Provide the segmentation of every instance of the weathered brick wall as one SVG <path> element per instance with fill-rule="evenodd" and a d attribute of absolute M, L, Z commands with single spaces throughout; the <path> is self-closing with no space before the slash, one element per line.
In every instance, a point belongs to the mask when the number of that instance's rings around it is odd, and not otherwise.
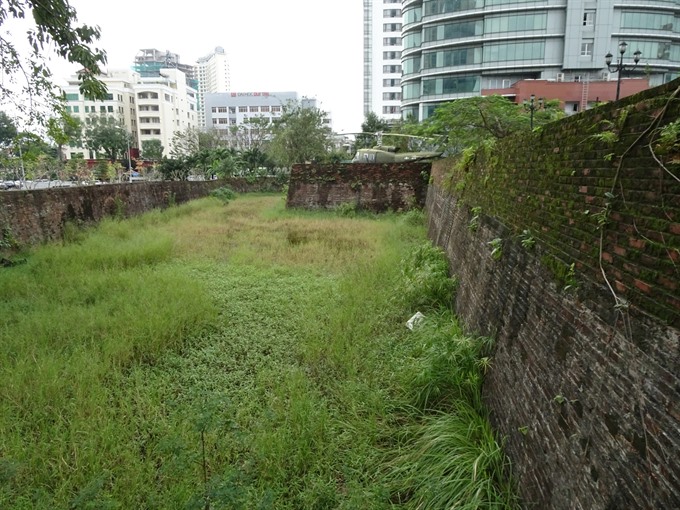
<path fill-rule="evenodd" d="M 330 208 L 349 203 L 360 209 L 378 212 L 406 210 L 414 206 L 424 207 L 431 166 L 430 162 L 411 162 L 387 164 L 358 164 L 354 163 L 329 165 L 294 165 L 291 173 L 288 190 L 287 207 L 314 208 Z"/>
<path fill-rule="evenodd" d="M 206 196 L 213 189 L 226 185 L 239 192 L 281 190 L 281 183 L 274 179 L 260 179 L 253 181 L 240 178 L 233 179 L 214 181 L 175 181 L 145 182 L 37 190 L 0 192 L 0 229 L 9 228 L 14 238 L 21 244 L 35 244 L 46 241 L 61 238 L 65 224 L 69 222 L 80 224 L 96 223 L 105 217 L 120 213 L 126 216 L 136 215 L 155 208 L 166 207 L 171 203 L 181 204 L 187 201 Z"/>
<path fill-rule="evenodd" d="M 518 139 L 506 140 L 468 164 L 447 160 L 434 164 L 427 203 L 431 238 L 446 250 L 453 272 L 461 280 L 455 299 L 456 312 L 469 330 L 498 339 L 483 391 L 495 427 L 505 443 L 526 509 L 680 509 L 680 332 L 679 259 L 680 255 L 680 186 L 677 166 L 661 167 L 648 149 L 657 145 L 660 128 L 679 118 L 680 102 L 674 98 L 680 82 L 676 82 L 565 120 Z M 666 163 L 673 158 L 672 150 L 663 155 L 659 157 Z M 500 245 L 501 257 L 492 258 L 491 251 Z M 617 138 L 595 135 L 609 129 Z M 618 298 L 609 290 L 603 272 Z"/>

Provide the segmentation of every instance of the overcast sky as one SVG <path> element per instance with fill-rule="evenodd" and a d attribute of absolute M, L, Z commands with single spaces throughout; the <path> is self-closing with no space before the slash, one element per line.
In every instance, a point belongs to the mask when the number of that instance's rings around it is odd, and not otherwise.
<path fill-rule="evenodd" d="M 363 119 L 362 67 L 363 9 L 362 0 L 345 0 L 331 3 L 320 0 L 269 0 L 239 1 L 191 0 L 187 2 L 172 2 L 156 0 L 117 0 L 110 2 L 87 0 L 68 0 L 78 13 L 78 22 L 99 26 L 102 31 L 100 45 L 108 54 L 108 69 L 131 67 L 138 49 L 153 48 L 179 54 L 181 63 L 194 64 L 197 58 L 207 55 L 220 45 L 229 56 L 232 91 L 255 92 L 295 91 L 301 96 L 316 97 L 319 107 L 332 115 L 335 130 L 339 132 L 358 132 Z M 76 69 L 63 63 L 52 62 L 55 78 L 65 78 Z"/>

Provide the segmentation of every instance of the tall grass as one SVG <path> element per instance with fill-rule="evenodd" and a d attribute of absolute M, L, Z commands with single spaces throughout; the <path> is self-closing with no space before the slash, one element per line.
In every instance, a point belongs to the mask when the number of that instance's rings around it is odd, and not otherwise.
<path fill-rule="evenodd" d="M 490 508 L 488 501 L 507 502 L 504 459 L 484 416 L 479 397 L 487 341 L 463 336 L 449 312 L 452 287 L 441 253 L 426 245 L 422 217 L 399 215 L 342 217 L 336 214 L 286 211 L 280 196 L 257 196 L 228 202 L 210 198 L 125 221 L 106 222 L 94 231 L 71 236 L 73 243 L 40 247 L 27 255 L 27 264 L 0 271 L 0 377 L 0 508 L 277 508 L 392 508 L 396 506 L 442 508 L 454 501 L 465 501 L 469 508 Z M 404 322 L 418 309 L 427 314 L 422 327 L 410 332 Z M 466 464 L 454 473 L 453 457 Z"/>

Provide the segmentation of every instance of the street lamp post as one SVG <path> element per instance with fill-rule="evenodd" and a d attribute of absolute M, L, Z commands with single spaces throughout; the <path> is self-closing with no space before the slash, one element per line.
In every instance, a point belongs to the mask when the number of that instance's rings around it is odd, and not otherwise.
<path fill-rule="evenodd" d="M 531 93 L 529 103 L 524 99 L 524 107 L 530 111 L 530 129 L 533 130 L 534 120 L 534 111 L 543 107 L 543 98 L 538 98 L 538 104 L 535 103 L 535 95 Z"/>
<path fill-rule="evenodd" d="M 618 100 L 620 95 L 620 87 L 623 71 L 635 69 L 640 60 L 641 52 L 638 50 L 635 51 L 633 60 L 634 64 L 632 67 L 628 67 L 623 64 L 623 56 L 627 49 L 628 44 L 624 41 L 619 42 L 619 56 L 618 63 L 612 66 L 613 55 L 609 52 L 605 57 L 605 61 L 609 71 L 613 73 L 618 73 L 616 93 L 616 100 Z"/>
<path fill-rule="evenodd" d="M 128 158 L 127 156 L 128 170 L 128 177 L 130 184 L 132 181 L 132 175 L 131 158 L 130 139 L 128 136 L 127 144 Z"/>

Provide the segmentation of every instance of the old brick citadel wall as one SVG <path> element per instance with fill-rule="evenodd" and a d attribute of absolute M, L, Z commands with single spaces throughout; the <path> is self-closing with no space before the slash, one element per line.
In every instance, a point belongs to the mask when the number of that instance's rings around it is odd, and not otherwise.
<path fill-rule="evenodd" d="M 61 238 L 65 224 L 72 223 L 80 225 L 95 223 L 106 217 L 115 215 L 132 216 L 156 208 L 166 207 L 171 204 L 178 204 L 208 195 L 212 190 L 222 186 L 227 186 L 237 192 L 281 190 L 281 182 L 275 179 L 260 179 L 252 183 L 242 178 L 232 178 L 227 180 L 205 181 L 178 181 L 144 182 L 36 190 L 0 192 L 0 229 L 8 228 L 13 237 L 21 244 L 35 244 Z"/>
<path fill-rule="evenodd" d="M 427 202 L 430 237 L 447 252 L 452 271 L 460 281 L 453 305 L 469 331 L 497 338 L 492 365 L 485 381 L 484 395 L 499 436 L 506 439 L 506 448 L 526 509 L 680 509 L 680 193 L 679 141 L 670 136 L 680 115 L 680 80 L 547 126 L 536 132 L 498 143 L 492 150 L 479 150 L 473 159 L 435 162 Z M 491 257 L 493 248 L 500 249 L 500 257 Z"/>
<path fill-rule="evenodd" d="M 406 163 L 376 164 L 365 164 L 353 163 L 329 165 L 294 165 L 291 172 L 286 206 L 315 209 L 332 208 L 344 204 L 350 204 L 359 209 L 377 212 L 406 210 L 414 206 L 424 207 L 431 166 L 429 162 L 410 162 Z"/>

